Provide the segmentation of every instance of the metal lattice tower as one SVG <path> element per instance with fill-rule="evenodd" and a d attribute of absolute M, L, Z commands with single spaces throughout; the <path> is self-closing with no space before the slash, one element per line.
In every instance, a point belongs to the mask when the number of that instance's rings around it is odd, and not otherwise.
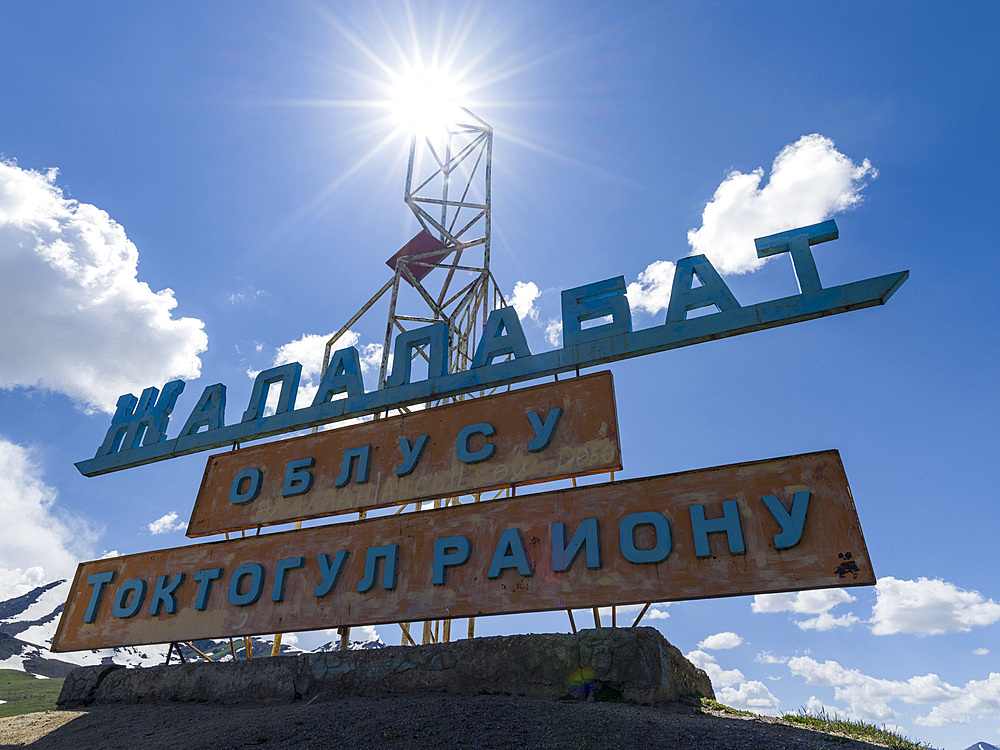
<path fill-rule="evenodd" d="M 322 371 L 325 376 L 336 341 L 390 291 L 378 386 L 385 387 L 393 341 L 396 334 L 442 320 L 448 324 L 450 339 L 448 373 L 462 371 L 471 366 L 475 342 L 491 310 L 506 304 L 490 268 L 492 127 L 464 107 L 457 122 L 441 126 L 437 132 L 412 136 L 409 152 L 404 197 L 422 230 L 387 262 L 394 275 L 326 343 Z M 450 640 L 451 619 L 423 624 L 423 643 Z M 426 346 L 413 348 L 411 360 L 431 361 Z M 405 642 L 415 643 L 407 623 L 400 623 Z M 434 507 L 458 503 L 458 497 L 433 500 Z M 349 628 L 340 628 L 341 648 L 345 648 L 349 637 Z M 468 637 L 474 636 L 474 618 L 469 618 Z"/>
<path fill-rule="evenodd" d="M 441 126 L 437 132 L 413 136 L 410 145 L 404 199 L 422 227 L 420 232 L 387 262 L 394 276 L 327 342 L 323 369 L 325 373 L 335 342 L 388 292 L 390 293 L 378 386 L 385 387 L 393 339 L 397 333 L 438 321 L 446 321 L 450 332 L 449 373 L 464 370 L 471 364 L 474 344 L 490 311 L 506 303 L 490 270 L 492 127 L 464 107 L 457 122 Z M 425 348 L 416 348 L 410 356 L 430 361 Z"/>

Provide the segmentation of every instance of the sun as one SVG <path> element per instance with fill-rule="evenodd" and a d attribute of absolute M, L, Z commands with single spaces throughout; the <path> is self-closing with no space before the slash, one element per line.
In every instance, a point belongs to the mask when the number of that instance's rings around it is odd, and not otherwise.
<path fill-rule="evenodd" d="M 398 129 L 408 134 L 423 137 L 431 136 L 458 122 L 462 114 L 462 101 L 467 92 L 456 76 L 446 69 L 414 64 L 396 75 L 387 92 L 390 111 Z"/>

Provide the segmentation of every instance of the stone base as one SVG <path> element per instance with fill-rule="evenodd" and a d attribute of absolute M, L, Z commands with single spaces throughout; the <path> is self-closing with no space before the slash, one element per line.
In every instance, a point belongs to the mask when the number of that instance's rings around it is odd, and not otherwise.
<path fill-rule="evenodd" d="M 698 694 L 714 698 L 711 681 L 653 628 L 605 628 L 580 631 L 576 634 L 544 634 L 486 637 L 440 644 L 256 658 L 248 661 L 217 663 L 202 662 L 132 669 L 103 665 L 77 668 L 68 675 L 58 700 L 59 707 L 69 708 L 101 703 L 178 702 L 265 703 L 356 695 L 430 692 L 515 695 L 532 697 L 619 700 L 648 704 L 663 703 Z"/>

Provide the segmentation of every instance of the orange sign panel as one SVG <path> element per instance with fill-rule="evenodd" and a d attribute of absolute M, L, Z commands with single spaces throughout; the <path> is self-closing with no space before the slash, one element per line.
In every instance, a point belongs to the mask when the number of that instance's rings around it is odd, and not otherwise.
<path fill-rule="evenodd" d="M 210 457 L 186 533 L 194 537 L 410 502 L 621 469 L 621 455 L 611 372 L 595 374 L 272 443 L 268 443 Z"/>
<path fill-rule="evenodd" d="M 839 453 L 830 451 L 604 484 L 171 549 L 80 564 L 51 650 L 62 651 L 359 625 L 874 584 L 875 578 Z"/>

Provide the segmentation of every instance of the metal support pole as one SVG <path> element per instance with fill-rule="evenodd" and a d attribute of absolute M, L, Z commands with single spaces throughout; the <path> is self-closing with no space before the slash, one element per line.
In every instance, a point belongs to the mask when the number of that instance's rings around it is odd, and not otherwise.
<path fill-rule="evenodd" d="M 639 623 L 651 605 L 651 603 L 647 602 L 633 623 L 631 627 L 637 627 Z"/>

